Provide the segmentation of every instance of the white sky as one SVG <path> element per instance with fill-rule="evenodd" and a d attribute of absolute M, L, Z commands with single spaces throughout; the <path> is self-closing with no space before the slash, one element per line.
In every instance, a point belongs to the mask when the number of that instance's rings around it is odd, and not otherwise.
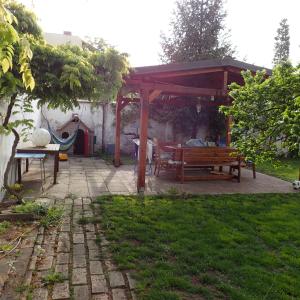
<path fill-rule="evenodd" d="M 35 11 L 39 18 L 40 25 L 45 32 L 61 33 L 65 31 L 71 31 L 73 35 L 81 36 L 102 37 L 109 43 L 115 46 L 122 52 L 128 52 L 132 66 L 141 66 L 159 64 L 160 42 L 160 31 L 166 31 L 174 8 L 175 0 L 21 0 L 26 6 Z M 290 26 L 291 45 L 290 56 L 293 63 L 300 63 L 300 0 L 227 0 L 225 5 L 228 15 L 226 20 L 227 28 L 231 30 L 231 40 L 237 51 L 237 59 L 244 59 L 248 62 L 271 68 L 274 51 L 274 38 L 281 19 L 286 17 Z"/>

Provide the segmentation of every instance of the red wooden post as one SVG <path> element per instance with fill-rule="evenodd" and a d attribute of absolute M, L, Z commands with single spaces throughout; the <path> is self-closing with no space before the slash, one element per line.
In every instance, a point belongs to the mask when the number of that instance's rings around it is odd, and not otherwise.
<path fill-rule="evenodd" d="M 120 165 L 120 143 L 121 125 L 121 97 L 118 96 L 116 106 L 116 116 L 115 135 L 115 146 L 114 161 L 114 165 L 115 167 L 119 167 Z"/>
<path fill-rule="evenodd" d="M 231 129 L 232 117 L 230 116 L 229 115 L 226 119 L 226 146 L 230 146 L 231 140 Z M 227 102 L 231 101 L 230 100 L 228 94 L 228 72 L 226 69 L 224 72 L 223 89 L 223 93 L 226 98 Z"/>
<path fill-rule="evenodd" d="M 149 107 L 149 90 L 145 89 L 143 89 L 139 92 L 141 93 L 140 116 L 140 136 L 139 155 L 138 172 L 137 187 L 137 191 L 142 193 L 145 189 L 145 180 L 146 166 L 147 144 L 148 121 Z"/>

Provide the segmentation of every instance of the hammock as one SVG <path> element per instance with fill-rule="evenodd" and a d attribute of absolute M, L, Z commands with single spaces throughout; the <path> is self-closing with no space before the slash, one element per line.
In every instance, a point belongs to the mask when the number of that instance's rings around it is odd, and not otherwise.
<path fill-rule="evenodd" d="M 55 133 L 50 126 L 49 122 L 46 120 L 48 126 L 48 130 L 51 136 L 51 142 L 55 144 L 59 144 L 60 146 L 60 150 L 63 151 L 68 151 L 74 143 L 76 139 L 79 128 L 79 121 L 75 131 L 72 135 L 65 139 L 58 137 Z"/>

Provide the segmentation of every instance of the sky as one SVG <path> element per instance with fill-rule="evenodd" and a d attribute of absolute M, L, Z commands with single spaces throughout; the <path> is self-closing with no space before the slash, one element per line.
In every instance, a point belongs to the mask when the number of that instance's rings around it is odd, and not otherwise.
<path fill-rule="evenodd" d="M 160 32 L 168 32 L 170 20 L 175 7 L 175 0 L 21 0 L 21 2 L 36 13 L 39 19 L 39 23 L 45 32 L 60 33 L 64 31 L 71 31 L 73 35 L 79 36 L 102 37 L 110 44 L 115 46 L 120 52 L 128 52 L 131 66 L 141 66 L 161 64 L 159 55 L 161 51 L 160 42 Z M 247 62 L 266 67 L 271 67 L 274 53 L 274 38 L 281 19 L 286 17 L 290 26 L 290 58 L 293 63 L 300 63 L 300 20 L 299 16 L 300 6 L 300 0 L 225 0 L 225 8 L 227 12 L 226 27 L 231 33 L 231 41 L 236 50 L 236 58 Z"/>

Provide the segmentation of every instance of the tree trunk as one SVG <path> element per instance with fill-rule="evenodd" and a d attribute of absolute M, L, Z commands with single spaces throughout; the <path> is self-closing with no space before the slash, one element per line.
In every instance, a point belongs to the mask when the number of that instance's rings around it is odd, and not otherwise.
<path fill-rule="evenodd" d="M 19 203 L 21 203 L 22 199 L 20 195 L 12 189 L 10 187 L 8 183 L 9 173 L 10 170 L 13 164 L 17 146 L 20 140 L 20 137 L 16 129 L 12 128 L 11 130 L 13 133 L 15 137 L 12 148 L 11 154 L 8 161 L 4 174 L 4 181 L 3 185 L 5 190 L 16 197 Z M 11 98 L 7 110 L 5 118 L 3 123 L 3 127 L 8 130 L 8 126 L 10 118 L 12 114 L 13 107 L 15 103 L 17 95 L 18 94 L 14 94 Z"/>

